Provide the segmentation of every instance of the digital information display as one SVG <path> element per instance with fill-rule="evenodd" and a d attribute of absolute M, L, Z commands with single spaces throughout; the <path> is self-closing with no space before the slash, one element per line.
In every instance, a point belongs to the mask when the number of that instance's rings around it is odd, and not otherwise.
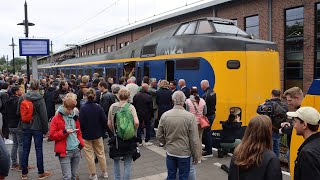
<path fill-rule="evenodd" d="M 20 56 L 42 56 L 49 55 L 49 39 L 19 39 L 19 50 Z"/>

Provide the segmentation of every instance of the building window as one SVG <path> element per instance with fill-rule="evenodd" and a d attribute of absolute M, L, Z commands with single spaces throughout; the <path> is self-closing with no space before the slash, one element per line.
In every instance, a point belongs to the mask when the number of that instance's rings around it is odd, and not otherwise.
<path fill-rule="evenodd" d="M 83 52 L 81 52 L 81 58 L 83 56 Z"/>
<path fill-rule="evenodd" d="M 316 51 L 315 58 L 315 68 L 314 77 L 318 79 L 319 77 L 320 79 L 320 2 L 318 5 L 317 3 L 316 14 L 316 29 L 315 34 L 316 40 L 315 53 Z"/>
<path fill-rule="evenodd" d="M 125 46 L 129 45 L 130 43 L 128 40 L 126 43 L 125 41 Z"/>
<path fill-rule="evenodd" d="M 257 14 L 256 16 L 246 17 L 245 20 L 245 31 L 250 35 L 254 36 L 255 38 L 259 38 L 259 17 Z"/>
<path fill-rule="evenodd" d="M 84 53 L 84 56 L 86 56 L 86 50 Z"/>
<path fill-rule="evenodd" d="M 97 54 L 100 54 L 100 49 L 98 49 L 100 48 L 96 49 Z"/>
<path fill-rule="evenodd" d="M 107 52 L 111 52 L 111 46 L 107 46 Z"/>
<path fill-rule="evenodd" d="M 100 53 L 104 53 L 104 48 L 100 48 Z"/>
<path fill-rule="evenodd" d="M 88 55 L 91 55 L 91 50 L 89 50 L 88 53 Z"/>
<path fill-rule="evenodd" d="M 284 62 L 285 70 L 284 68 L 285 86 L 285 90 L 292 87 L 297 86 L 303 89 L 303 61 L 304 57 L 303 52 L 304 47 L 303 42 L 304 15 L 304 11 L 303 7 L 298 7 L 300 8 L 289 9 L 285 11 L 285 21 L 286 25 L 285 34 L 285 55 Z"/>
<path fill-rule="evenodd" d="M 115 51 L 115 46 L 113 45 L 111 45 L 111 50 L 112 52 Z"/>
<path fill-rule="evenodd" d="M 120 43 L 120 49 L 124 47 L 124 43 Z"/>
<path fill-rule="evenodd" d="M 94 49 L 92 49 L 91 52 L 91 54 L 95 54 Z"/>

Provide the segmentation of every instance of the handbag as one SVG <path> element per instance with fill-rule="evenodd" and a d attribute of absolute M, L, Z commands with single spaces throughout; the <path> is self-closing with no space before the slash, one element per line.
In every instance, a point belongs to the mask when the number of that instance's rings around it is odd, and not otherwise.
<path fill-rule="evenodd" d="M 210 124 L 207 117 L 205 116 L 201 116 L 199 119 L 199 124 L 202 129 L 206 129 L 206 128 L 210 127 Z"/>
<path fill-rule="evenodd" d="M 199 124 L 200 128 L 205 129 L 209 127 L 210 127 L 210 123 L 207 117 L 202 115 L 199 117 Z M 198 110 L 193 101 L 191 101 L 195 109 L 197 114 L 198 114 Z"/>

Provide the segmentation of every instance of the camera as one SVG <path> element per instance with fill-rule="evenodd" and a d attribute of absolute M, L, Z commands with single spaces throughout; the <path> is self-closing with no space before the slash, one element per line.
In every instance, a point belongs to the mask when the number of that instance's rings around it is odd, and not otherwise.
<path fill-rule="evenodd" d="M 266 115 L 271 116 L 273 111 L 273 105 L 271 101 L 269 100 L 265 100 L 267 101 L 263 104 L 259 105 L 257 109 L 257 113 L 261 115 Z"/>

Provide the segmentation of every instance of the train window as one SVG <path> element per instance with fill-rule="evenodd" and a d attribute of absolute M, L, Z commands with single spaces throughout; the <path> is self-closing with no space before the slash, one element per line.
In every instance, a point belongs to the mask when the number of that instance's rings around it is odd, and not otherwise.
<path fill-rule="evenodd" d="M 71 69 L 71 74 L 76 75 L 76 69 Z"/>
<path fill-rule="evenodd" d="M 81 68 L 80 67 L 77 71 L 77 75 L 83 75 L 83 69 Z"/>
<path fill-rule="evenodd" d="M 205 20 L 206 21 L 200 21 L 198 27 L 197 34 L 199 34 L 212 33 L 213 31 L 212 27 L 209 23 L 209 22 Z"/>
<path fill-rule="evenodd" d="M 100 77 L 101 75 L 102 77 L 103 72 L 103 68 L 95 68 L 94 71 L 94 73 L 98 73 Z"/>
<path fill-rule="evenodd" d="M 184 32 L 183 34 L 194 34 L 196 27 L 197 22 L 195 20 L 193 23 L 192 21 Z"/>
<path fill-rule="evenodd" d="M 185 31 L 189 24 L 187 23 L 182 25 L 181 25 L 175 34 L 176 35 L 182 35 L 184 31 Z"/>
<path fill-rule="evenodd" d="M 247 33 L 241 30 L 241 29 L 234 25 L 228 24 L 213 23 L 215 28 L 216 32 L 220 33 L 235 34 L 240 35 L 244 35 L 244 36 L 248 35 Z"/>
<path fill-rule="evenodd" d="M 229 60 L 227 63 L 227 68 L 230 69 L 239 69 L 240 67 L 240 62 L 237 60 Z"/>
<path fill-rule="evenodd" d="M 89 75 L 91 78 L 92 74 L 92 69 L 90 68 L 86 68 L 85 71 L 85 75 Z"/>
<path fill-rule="evenodd" d="M 142 50 L 141 57 L 151 57 L 156 55 L 156 50 L 157 44 L 155 45 L 144 46 Z"/>
<path fill-rule="evenodd" d="M 199 59 L 180 59 L 176 61 L 176 69 L 179 70 L 195 70 L 199 69 L 200 65 L 200 63 Z"/>
<path fill-rule="evenodd" d="M 68 77 L 69 77 L 70 73 L 70 68 L 67 68 L 65 71 L 65 76 Z"/>
<path fill-rule="evenodd" d="M 116 72 L 116 68 L 107 68 L 106 71 L 106 79 L 105 77 L 106 81 L 108 77 L 112 77 L 115 82 L 116 80 L 116 76 L 117 76 Z"/>

